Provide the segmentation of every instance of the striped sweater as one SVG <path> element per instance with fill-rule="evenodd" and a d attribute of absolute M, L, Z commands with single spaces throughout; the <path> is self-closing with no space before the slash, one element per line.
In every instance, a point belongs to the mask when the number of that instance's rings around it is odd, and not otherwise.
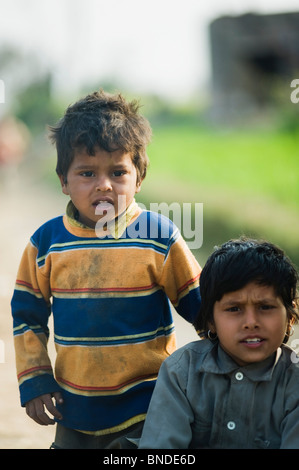
<path fill-rule="evenodd" d="M 66 215 L 55 218 L 42 225 L 33 235 L 22 257 L 12 303 L 17 372 L 22 406 L 28 401 L 42 394 L 61 391 L 64 399 L 63 405 L 56 405 L 64 417 L 60 424 L 70 428 L 98 435 L 116 432 L 144 419 L 161 363 L 175 350 L 175 335 L 170 302 L 186 320 L 192 322 L 200 306 L 199 284 L 200 268 L 177 229 L 169 219 L 150 211 L 143 211 L 139 209 L 119 239 L 109 236 L 98 238 L 94 230 L 78 226 Z M 52 312 L 54 320 L 54 337 L 57 354 L 54 371 L 47 353 L 48 331 L 48 318 Z M 146 228 L 146 236 L 140 236 L 140 226 Z"/>

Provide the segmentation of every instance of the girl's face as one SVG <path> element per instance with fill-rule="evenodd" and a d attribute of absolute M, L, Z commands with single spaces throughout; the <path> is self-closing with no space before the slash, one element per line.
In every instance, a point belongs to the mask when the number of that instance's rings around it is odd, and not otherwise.
<path fill-rule="evenodd" d="M 288 320 L 287 311 L 280 297 L 276 295 L 273 286 L 263 286 L 251 281 L 244 287 L 239 290 L 224 294 L 222 298 L 214 303 L 214 324 L 209 326 L 212 333 L 217 333 L 220 344 L 225 352 L 240 366 L 262 361 L 272 355 L 282 343 L 288 328 Z"/>

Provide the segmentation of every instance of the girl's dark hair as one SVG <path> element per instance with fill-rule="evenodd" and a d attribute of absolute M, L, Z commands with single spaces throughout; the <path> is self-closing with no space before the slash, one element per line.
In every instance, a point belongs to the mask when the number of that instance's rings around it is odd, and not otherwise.
<path fill-rule="evenodd" d="M 121 150 L 132 155 L 132 159 L 137 171 L 137 183 L 145 177 L 149 161 L 145 150 L 151 139 L 151 128 L 148 120 L 139 114 L 139 105 L 137 101 L 127 102 L 121 94 L 112 95 L 101 90 L 89 95 L 68 107 L 62 119 L 54 126 L 49 126 L 49 137 L 52 143 L 56 145 L 57 153 L 57 164 L 56 173 L 66 179 L 68 170 L 73 160 L 75 149 L 86 149 L 89 155 L 94 155 L 96 146 L 108 151 Z"/>
<path fill-rule="evenodd" d="M 240 289 L 250 282 L 256 282 L 261 285 L 273 286 L 277 296 L 281 298 L 288 314 L 288 320 L 297 323 L 299 318 L 297 309 L 293 307 L 293 302 L 297 303 L 297 293 L 298 273 L 290 260 L 280 248 L 268 242 L 255 240 L 243 237 L 236 240 L 231 240 L 216 248 L 207 261 L 202 271 L 200 280 L 201 306 L 194 324 L 195 328 L 203 334 L 208 330 L 208 323 L 213 324 L 213 311 L 215 302 L 220 300 L 225 293 L 232 292 Z"/>

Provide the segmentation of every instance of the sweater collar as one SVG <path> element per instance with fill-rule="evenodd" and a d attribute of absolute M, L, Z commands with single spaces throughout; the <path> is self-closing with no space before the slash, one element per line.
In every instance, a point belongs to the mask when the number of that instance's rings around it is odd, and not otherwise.
<path fill-rule="evenodd" d="M 107 230 L 103 231 L 98 231 L 82 223 L 78 219 L 78 211 L 77 209 L 71 200 L 67 203 L 66 214 L 67 220 L 70 226 L 75 229 L 81 229 L 85 230 L 89 232 L 94 232 L 96 237 L 97 235 L 100 239 L 111 235 L 115 240 L 121 237 L 130 223 L 134 216 L 137 214 L 139 207 L 134 198 L 133 200 L 124 212 L 111 222 L 107 224 Z"/>

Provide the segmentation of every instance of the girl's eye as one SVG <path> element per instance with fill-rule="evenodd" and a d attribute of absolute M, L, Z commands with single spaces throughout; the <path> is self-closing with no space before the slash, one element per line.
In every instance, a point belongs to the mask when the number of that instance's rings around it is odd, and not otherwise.
<path fill-rule="evenodd" d="M 272 306 L 274 305 L 264 304 L 266 305 L 261 305 L 261 309 L 264 310 L 270 310 L 276 307 Z"/>
<path fill-rule="evenodd" d="M 231 306 L 233 307 L 229 307 L 227 310 L 227 311 L 232 312 L 239 312 L 240 310 L 241 309 L 237 306 Z"/>

